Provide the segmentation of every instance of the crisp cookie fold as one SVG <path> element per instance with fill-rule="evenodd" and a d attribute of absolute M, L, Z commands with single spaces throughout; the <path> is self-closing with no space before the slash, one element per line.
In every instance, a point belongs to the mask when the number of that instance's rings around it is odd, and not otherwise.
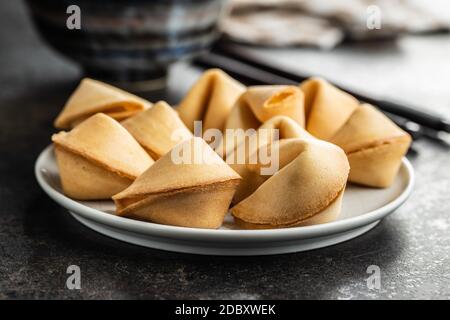
<path fill-rule="evenodd" d="M 153 159 L 158 159 L 163 155 L 170 151 L 175 145 L 183 141 L 192 137 L 192 133 L 188 129 L 181 120 L 176 112 L 164 101 L 160 101 L 152 107 L 125 120 L 121 123 L 145 149 L 149 153 Z"/>
<path fill-rule="evenodd" d="M 249 87 L 245 95 L 246 101 L 256 118 L 262 123 L 277 115 L 283 115 L 291 118 L 302 126 L 304 126 L 304 110 L 303 106 L 304 102 L 304 98 L 302 93 L 296 86 L 286 86 L 274 85 L 272 86 L 259 86 Z"/>
<path fill-rule="evenodd" d="M 410 145 L 411 141 L 410 135 L 401 129 L 387 117 L 371 105 L 363 104 L 356 110 L 342 127 L 329 141 L 339 146 L 347 153 L 351 168 L 349 177 L 349 181 L 369 186 L 378 187 L 387 187 L 391 185 L 399 169 L 403 157 L 406 153 Z"/>
<path fill-rule="evenodd" d="M 219 228 L 222 223 L 240 178 L 206 143 L 203 139 L 194 137 L 179 144 L 170 152 L 161 157 L 158 161 L 133 182 L 131 186 L 113 197 L 116 204 L 118 215 L 159 223 L 179 226 L 203 228 Z"/>
<path fill-rule="evenodd" d="M 242 143 L 242 138 L 231 139 L 227 139 L 227 132 L 247 131 L 248 130 L 256 129 L 264 122 L 276 116 L 285 116 L 290 118 L 301 126 L 304 127 L 304 97 L 302 91 L 298 88 L 294 86 L 287 86 L 278 85 L 274 86 L 257 86 L 249 87 L 245 93 L 240 97 L 231 111 L 225 123 L 224 137 L 222 141 L 216 149 L 216 152 L 222 156 L 226 155 Z"/>
<path fill-rule="evenodd" d="M 305 94 L 306 130 L 319 139 L 328 141 L 341 147 L 347 154 L 351 168 L 348 181 L 368 186 L 377 187 L 388 187 L 392 184 L 401 164 L 401 160 L 406 153 L 411 143 L 411 137 L 388 118 L 375 108 L 367 104 L 360 104 L 358 100 L 321 79 L 313 78 L 302 83 L 300 87 Z"/>
<path fill-rule="evenodd" d="M 291 118 L 302 126 L 304 125 L 304 97 L 302 92 L 296 86 L 289 86 L 277 85 L 275 86 L 257 86 L 249 87 L 236 103 L 231 112 L 225 124 L 225 129 L 241 129 L 256 128 L 264 122 L 277 115 L 283 115 Z"/>
<path fill-rule="evenodd" d="M 290 224 L 260 224 L 250 223 L 235 217 L 234 218 L 236 225 L 242 229 L 263 229 L 284 228 L 293 227 L 308 226 L 312 225 L 321 224 L 334 221 L 338 218 L 341 212 L 342 205 L 342 201 L 344 194 L 344 190 L 339 193 L 339 194 L 334 201 L 329 204 L 325 209 L 309 218 L 295 222 Z"/>
<path fill-rule="evenodd" d="M 338 131 L 351 115 L 359 106 L 359 101 L 352 96 L 335 87 L 324 80 L 319 78 L 311 78 L 301 83 L 300 88 L 303 92 L 305 96 L 305 104 L 306 130 L 319 139 L 328 140 Z"/>
<path fill-rule="evenodd" d="M 259 157 L 263 155 L 271 156 L 271 144 L 277 140 L 281 140 L 293 138 L 297 138 L 314 139 L 311 135 L 296 122 L 292 119 L 286 116 L 275 116 L 261 125 L 254 135 L 242 141 L 240 145 L 227 155 L 225 159 L 236 172 L 241 175 L 242 179 L 234 196 L 232 202 L 236 203 L 242 200 L 255 190 L 254 186 L 262 179 L 259 170 L 254 169 L 256 163 Z M 239 162 L 239 154 L 243 154 L 245 161 Z M 272 159 L 275 161 L 279 161 L 279 159 Z"/>
<path fill-rule="evenodd" d="M 253 189 L 249 196 L 241 201 L 231 209 L 233 216 L 247 224 L 254 224 L 255 229 L 267 225 L 273 227 L 283 227 L 300 224 L 327 210 L 331 205 L 336 204 L 333 210 L 317 221 L 328 221 L 335 218 L 340 211 L 341 203 L 340 194 L 344 191 L 350 169 L 346 155 L 341 148 L 332 144 L 312 138 L 294 138 L 292 139 L 284 139 L 273 143 L 273 148 L 278 148 L 280 170 L 272 176 L 259 176 L 259 180 L 255 179 L 251 185 Z M 260 166 L 254 165 L 248 168 L 257 175 Z"/>
<path fill-rule="evenodd" d="M 62 131 L 52 136 L 52 140 L 55 145 L 55 151 L 64 193 L 70 197 L 81 200 L 98 199 L 106 199 L 127 187 L 132 181 L 154 163 L 152 159 L 138 143 L 117 121 L 102 113 L 98 113 L 83 122 L 69 132 Z"/>
<path fill-rule="evenodd" d="M 224 123 L 231 109 L 238 98 L 246 89 L 242 84 L 235 80 L 219 69 L 210 69 L 202 74 L 200 78 L 189 91 L 176 109 L 185 124 L 193 133 L 194 129 L 194 121 L 203 121 L 202 125 L 203 131 L 211 128 L 221 130 L 223 129 Z"/>
<path fill-rule="evenodd" d="M 127 118 L 137 113 L 150 107 L 152 104 L 146 100 L 115 87 L 99 81 L 87 78 L 84 78 L 65 104 L 63 109 L 54 122 L 54 127 L 62 129 L 68 129 L 72 128 L 95 113 L 101 112 L 106 114 L 119 121 Z"/>

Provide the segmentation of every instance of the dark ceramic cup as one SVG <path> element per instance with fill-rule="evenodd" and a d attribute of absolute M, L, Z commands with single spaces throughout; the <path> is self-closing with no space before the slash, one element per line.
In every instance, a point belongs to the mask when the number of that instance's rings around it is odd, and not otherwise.
<path fill-rule="evenodd" d="M 136 91 L 157 89 L 165 86 L 165 79 L 169 65 L 180 59 L 190 57 L 207 48 L 217 36 L 216 26 L 222 12 L 224 0 L 57 0 L 27 0 L 31 15 L 38 29 L 45 40 L 59 52 L 77 62 L 83 67 L 87 76 L 111 82 Z M 80 10 L 80 29 L 69 29 L 66 24 L 73 11 L 66 12 L 70 5 L 77 5 Z"/>

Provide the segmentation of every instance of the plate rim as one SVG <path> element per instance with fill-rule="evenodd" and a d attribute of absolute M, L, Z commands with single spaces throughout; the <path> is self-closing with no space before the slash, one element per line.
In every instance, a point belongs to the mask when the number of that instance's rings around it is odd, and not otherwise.
<path fill-rule="evenodd" d="M 316 225 L 275 229 L 251 230 L 234 230 L 193 228 L 167 225 L 135 220 L 110 214 L 84 205 L 64 195 L 48 184 L 41 170 L 44 166 L 44 161 L 53 154 L 54 144 L 50 144 L 40 153 L 35 163 L 34 172 L 39 185 L 50 198 L 69 211 L 73 211 L 88 219 L 117 228 L 134 232 L 156 236 L 177 239 L 213 240 L 218 241 L 280 241 L 288 239 L 295 239 L 310 238 L 338 233 L 366 225 L 381 219 L 392 212 L 406 201 L 412 192 L 415 179 L 414 170 L 409 160 L 403 157 L 401 167 L 405 168 L 408 179 L 408 183 L 400 195 L 385 205 L 356 217 Z"/>
<path fill-rule="evenodd" d="M 242 247 L 241 243 L 229 242 L 226 244 L 235 244 L 232 246 L 223 247 L 224 242 L 192 242 L 175 239 L 176 243 L 168 242 L 166 238 L 151 237 L 154 239 L 147 240 L 148 235 L 139 234 L 138 237 L 145 236 L 144 240 L 138 238 L 131 232 L 127 231 L 130 235 L 116 230 L 110 230 L 110 226 L 102 225 L 69 211 L 73 218 L 84 226 L 109 238 L 114 239 L 142 247 L 179 253 L 214 256 L 261 256 L 285 254 L 307 251 L 333 246 L 350 240 L 360 236 L 368 232 L 374 228 L 379 224 L 380 220 L 374 222 L 360 227 L 345 231 L 341 233 L 308 239 L 289 239 L 286 241 L 277 241 L 253 243 L 249 246 Z"/>

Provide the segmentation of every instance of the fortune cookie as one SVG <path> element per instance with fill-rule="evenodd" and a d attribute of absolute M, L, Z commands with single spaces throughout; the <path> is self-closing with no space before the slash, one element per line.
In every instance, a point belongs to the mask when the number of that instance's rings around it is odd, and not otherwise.
<path fill-rule="evenodd" d="M 221 143 L 216 149 L 217 154 L 225 156 L 243 142 L 239 139 L 233 138 L 234 139 L 227 138 L 227 132 L 237 132 L 241 130 L 245 131 L 258 128 L 261 124 L 275 116 L 283 115 L 289 117 L 303 127 L 304 125 L 304 97 L 302 91 L 298 88 L 294 86 L 284 86 L 278 85 L 274 86 L 257 86 L 249 87 L 245 93 L 240 97 L 231 111 L 226 121 L 225 126 L 224 137 Z"/>
<path fill-rule="evenodd" d="M 150 102 L 120 89 L 96 80 L 85 78 L 81 82 L 77 88 L 66 103 L 63 109 L 54 122 L 54 127 L 62 129 L 70 129 L 74 127 L 79 123 L 96 113 L 101 112 L 106 114 L 119 121 L 129 117 L 151 106 Z"/>
<path fill-rule="evenodd" d="M 279 157 L 280 170 L 274 174 L 262 176 L 250 184 L 252 188 L 250 195 L 232 207 L 231 211 L 238 225 L 244 228 L 277 228 L 328 222 L 334 220 L 340 214 L 342 197 L 348 177 L 349 167 L 347 158 L 343 150 L 337 146 L 314 138 L 294 138 L 276 141 L 272 147 L 277 149 Z M 251 169 L 257 174 L 260 166 L 254 164 Z"/>
<path fill-rule="evenodd" d="M 239 146 L 226 156 L 225 160 L 242 178 L 237 190 L 233 198 L 233 204 L 242 200 L 255 190 L 255 186 L 259 186 L 260 182 L 265 179 L 261 175 L 259 170 L 254 170 L 253 164 L 260 162 L 267 162 L 271 159 L 262 160 L 260 157 L 264 156 L 271 157 L 271 144 L 278 140 L 297 138 L 314 139 L 311 135 L 296 122 L 292 119 L 286 116 L 275 116 L 261 125 L 253 137 L 244 140 L 240 146 Z M 239 152 L 244 155 L 245 161 L 239 161 Z M 270 160 L 279 162 L 278 158 L 274 158 Z"/>
<path fill-rule="evenodd" d="M 317 138 L 324 140 L 328 140 L 338 131 L 351 115 L 359 106 L 359 101 L 352 96 L 335 87 L 324 80 L 317 78 L 312 78 L 303 82 L 300 87 L 304 94 L 305 100 L 306 130 Z"/>
<path fill-rule="evenodd" d="M 169 225 L 202 228 L 217 228 L 221 226 L 240 178 L 209 146 L 202 138 L 194 137 L 179 144 L 159 159 L 146 171 L 140 176 L 126 189 L 113 197 L 117 208 L 117 215 Z"/>
<path fill-rule="evenodd" d="M 203 73 L 201 77 L 193 86 L 178 106 L 177 111 L 185 124 L 193 133 L 194 129 L 194 121 L 203 121 L 202 125 L 203 131 L 212 128 L 222 130 L 226 119 L 235 102 L 245 89 L 243 85 L 235 80 L 219 69 L 211 69 Z"/>
<path fill-rule="evenodd" d="M 401 129 L 382 113 L 372 106 L 368 104 L 362 104 L 350 117 L 340 130 L 329 141 L 339 146 L 347 153 L 351 168 L 349 177 L 349 181 L 369 186 L 378 187 L 387 187 L 391 185 L 399 169 L 402 157 L 406 154 L 411 142 L 411 136 Z"/>
<path fill-rule="evenodd" d="M 294 86 L 289 86 L 276 85 L 272 86 L 257 86 L 249 87 L 236 103 L 231 112 L 225 124 L 225 129 L 236 129 L 240 128 L 245 130 L 249 128 L 257 128 L 262 123 L 277 115 L 282 115 L 290 117 L 302 126 L 304 125 L 304 97 L 302 91 Z"/>
<path fill-rule="evenodd" d="M 54 143 L 57 162 L 63 190 L 66 195 L 72 198 L 81 200 L 102 199 L 107 199 L 126 188 L 143 172 L 153 163 L 152 159 L 124 127 L 112 118 L 99 112 L 87 119 L 69 132 L 63 131 L 53 135 L 51 139 Z"/>
<path fill-rule="evenodd" d="M 188 129 L 181 120 L 176 112 L 164 101 L 160 101 L 150 108 L 133 116 L 125 120 L 121 123 L 133 136 L 150 155 L 154 159 L 158 159 L 173 148 L 177 144 L 182 141 L 192 137 L 192 133 Z"/>
<path fill-rule="evenodd" d="M 377 187 L 387 187 L 391 185 L 398 171 L 403 157 L 406 153 L 411 143 L 411 137 L 374 107 L 366 104 L 360 104 L 357 99 L 321 79 L 313 78 L 302 83 L 300 87 L 305 95 L 306 130 L 319 139 L 328 141 L 341 147 L 347 154 L 351 168 L 349 176 L 349 181 L 368 186 Z"/>

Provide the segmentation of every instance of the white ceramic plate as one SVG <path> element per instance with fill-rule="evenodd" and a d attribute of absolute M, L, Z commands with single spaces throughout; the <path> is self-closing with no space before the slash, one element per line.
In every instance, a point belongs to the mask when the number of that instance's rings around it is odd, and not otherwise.
<path fill-rule="evenodd" d="M 412 190 L 414 178 L 413 169 L 408 160 L 404 159 L 399 173 L 394 183 L 390 188 L 382 189 L 367 188 L 353 185 L 348 185 L 344 195 L 342 213 L 338 220 L 328 223 L 312 226 L 265 230 L 240 230 L 236 229 L 230 216 L 226 217 L 223 227 L 217 230 L 200 229 L 170 226 L 134 220 L 114 215 L 114 205 L 112 201 L 75 201 L 62 194 L 57 167 L 52 146 L 48 146 L 39 156 L 35 165 L 35 174 L 40 185 L 49 196 L 63 207 L 67 208 L 74 218 L 86 226 L 102 234 L 127 242 L 143 246 L 164 250 L 188 253 L 216 255 L 264 255 L 296 252 L 319 248 L 339 243 L 356 237 L 368 231 L 378 224 L 381 219 L 392 212 L 406 201 Z"/>

